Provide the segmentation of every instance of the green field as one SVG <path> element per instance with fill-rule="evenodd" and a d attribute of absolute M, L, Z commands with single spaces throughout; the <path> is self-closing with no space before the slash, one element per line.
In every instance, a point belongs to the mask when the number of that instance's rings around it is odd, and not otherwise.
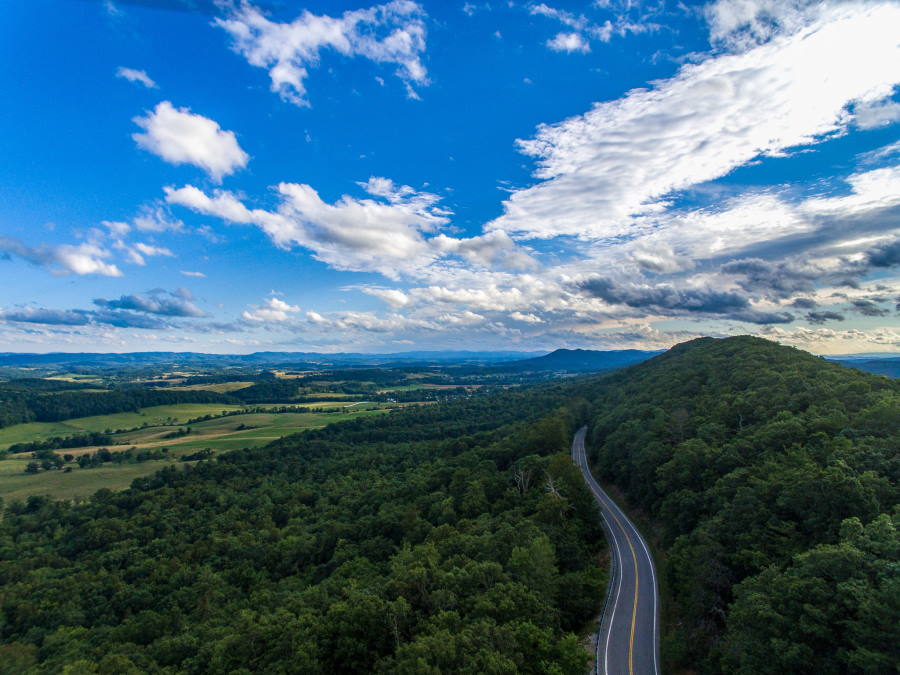
<path fill-rule="evenodd" d="M 91 469 L 80 469 L 76 466 L 70 474 L 59 471 L 42 472 L 38 474 L 25 474 L 24 469 L 29 459 L 8 458 L 0 462 L 0 497 L 7 503 L 17 499 L 22 500 L 33 495 L 47 495 L 59 499 L 69 499 L 89 496 L 101 488 L 116 490 L 127 488 L 134 479 L 154 473 L 165 466 L 173 464 L 175 460 L 162 460 L 131 464 L 107 465 Z"/>
<path fill-rule="evenodd" d="M 231 381 L 227 382 L 208 384 L 202 384 L 181 386 L 163 387 L 160 388 L 169 391 L 193 391 L 198 390 L 211 391 L 219 393 L 227 393 L 248 387 L 255 383 L 251 381 Z"/>
<path fill-rule="evenodd" d="M 385 404 L 368 403 L 348 408 L 346 412 L 323 413 L 251 413 L 222 417 L 191 424 L 191 434 L 176 438 L 164 437 L 185 426 L 158 424 L 115 435 L 116 444 L 108 447 L 113 451 L 121 451 L 133 446 L 139 449 L 167 448 L 168 458 L 138 463 L 109 464 L 83 469 L 72 461 L 69 474 L 59 470 L 44 471 L 36 474 L 25 474 L 25 467 L 31 459 L 30 453 L 17 454 L 0 461 L 0 497 L 7 501 L 40 494 L 63 499 L 89 496 L 102 487 L 114 490 L 127 488 L 135 478 L 152 474 L 166 465 L 183 465 L 179 458 L 207 448 L 216 453 L 235 449 L 259 447 L 284 436 L 346 420 L 385 413 L 390 409 Z M 28 441 L 58 435 L 70 435 L 79 431 L 134 426 L 149 421 L 185 420 L 240 407 L 203 404 L 184 404 L 176 406 L 159 406 L 142 410 L 140 414 L 131 413 L 75 419 L 60 423 L 37 423 L 15 426 L 0 430 L 6 448 L 12 442 Z M 96 448 L 58 450 L 58 455 L 93 453 Z M 332 402 L 321 406 L 331 408 L 347 406 L 345 402 Z"/>
<path fill-rule="evenodd" d="M 157 425 L 169 423 L 182 424 L 190 419 L 209 414 L 219 414 L 223 411 L 237 410 L 243 406 L 230 404 L 179 404 L 144 408 L 139 413 L 128 412 L 71 419 L 64 422 L 38 422 L 14 425 L 0 429 L 0 449 L 6 449 L 10 444 L 43 440 L 56 436 L 69 436 L 85 431 L 103 432 L 107 430 L 128 429 L 145 425 Z"/>

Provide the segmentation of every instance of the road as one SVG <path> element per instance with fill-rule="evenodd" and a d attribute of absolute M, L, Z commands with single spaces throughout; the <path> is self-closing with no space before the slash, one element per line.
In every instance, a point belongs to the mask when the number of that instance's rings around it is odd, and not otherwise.
<path fill-rule="evenodd" d="M 572 457 L 583 473 L 586 483 L 598 502 L 602 513 L 604 529 L 609 543 L 612 565 L 609 595 L 597 637 L 596 672 L 606 675 L 659 675 L 659 606 L 656 570 L 648 547 L 635 526 L 598 484 L 589 470 L 584 443 L 587 427 L 583 427 L 573 436 Z"/>

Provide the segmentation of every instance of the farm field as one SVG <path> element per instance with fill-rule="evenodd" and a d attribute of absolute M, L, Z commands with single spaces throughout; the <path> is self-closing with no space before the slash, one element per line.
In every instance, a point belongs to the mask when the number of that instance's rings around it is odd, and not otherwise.
<path fill-rule="evenodd" d="M 218 393 L 228 393 L 252 386 L 255 383 L 251 381 L 233 381 L 208 384 L 185 385 L 168 387 L 164 387 L 165 390 L 172 391 L 210 391 Z"/>
<path fill-rule="evenodd" d="M 383 404 L 367 404 L 349 409 L 345 412 L 323 413 L 251 413 L 222 417 L 192 424 L 190 434 L 174 438 L 165 437 L 185 427 L 176 425 L 157 425 L 115 435 L 115 439 L 125 445 L 109 445 L 109 449 L 114 452 L 134 447 L 139 450 L 165 449 L 167 458 L 136 463 L 110 463 L 91 468 L 81 468 L 73 462 L 68 463 L 72 471 L 51 470 L 33 474 L 24 473 L 26 466 L 32 460 L 31 453 L 22 453 L 10 456 L 0 462 L 0 497 L 7 502 L 33 495 L 48 495 L 55 498 L 66 499 L 89 496 L 101 488 L 116 490 L 127 488 L 135 478 L 148 475 L 168 465 L 181 466 L 180 458 L 207 449 L 214 454 L 235 449 L 259 447 L 282 437 L 329 424 L 365 416 L 383 414 L 390 409 Z M 177 406 L 160 406 L 145 409 L 139 419 L 189 419 L 200 415 L 221 412 L 222 406 L 192 404 Z M 86 429 L 85 420 L 93 420 L 90 425 L 96 425 L 96 418 L 83 418 L 62 423 L 47 424 L 45 430 L 49 435 L 70 434 Z M 95 453 L 98 447 L 59 449 L 56 454 L 76 456 Z M 37 435 L 20 430 L 26 440 L 38 440 Z M 120 415 L 100 416 L 106 420 Z"/>
<path fill-rule="evenodd" d="M 231 404 L 180 404 L 148 407 L 136 412 L 127 412 L 70 419 L 62 422 L 36 422 L 14 425 L 0 429 L 0 451 L 15 443 L 44 440 L 56 436 L 67 436 L 86 431 L 104 432 L 108 429 L 128 429 L 144 425 L 181 424 L 193 418 L 210 414 L 220 414 L 224 411 L 240 410 L 243 406 Z"/>

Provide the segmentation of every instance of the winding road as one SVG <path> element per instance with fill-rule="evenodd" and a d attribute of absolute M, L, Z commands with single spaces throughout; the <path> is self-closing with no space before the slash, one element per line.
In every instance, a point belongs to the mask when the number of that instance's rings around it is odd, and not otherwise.
<path fill-rule="evenodd" d="M 586 483 L 598 502 L 611 553 L 612 565 L 609 592 L 597 636 L 595 672 L 605 675 L 659 675 L 659 605 L 656 573 L 652 557 L 644 540 L 634 525 L 609 496 L 603 491 L 590 472 L 584 445 L 587 427 L 583 427 L 573 436 L 572 457 L 583 473 Z"/>

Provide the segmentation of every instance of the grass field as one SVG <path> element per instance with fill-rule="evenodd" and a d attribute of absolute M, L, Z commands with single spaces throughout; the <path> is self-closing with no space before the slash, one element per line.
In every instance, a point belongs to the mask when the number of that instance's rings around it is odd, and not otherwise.
<path fill-rule="evenodd" d="M 107 446 L 113 451 L 121 451 L 133 446 L 139 449 L 167 448 L 168 459 L 138 463 L 106 464 L 95 468 L 83 469 L 71 462 L 72 471 L 68 473 L 57 470 L 45 471 L 35 474 L 24 474 L 27 463 L 32 460 L 30 453 L 17 454 L 0 461 L 0 495 L 4 500 L 23 499 L 32 495 L 48 495 L 54 498 L 65 499 L 89 496 L 102 487 L 114 490 L 127 488 L 135 478 L 151 474 L 169 464 L 183 465 L 179 458 L 207 448 L 216 453 L 235 449 L 259 447 L 284 436 L 346 420 L 385 413 L 390 408 L 384 404 L 368 403 L 332 413 L 250 413 L 217 418 L 192 424 L 190 435 L 173 438 L 164 437 L 184 426 L 159 424 L 113 436 L 121 445 Z M 4 439 L 5 447 L 11 442 L 6 439 L 13 437 L 26 441 L 57 435 L 70 435 L 86 429 L 103 431 L 108 426 L 119 428 L 129 425 L 118 421 L 129 419 L 128 415 L 135 415 L 139 425 L 143 421 L 185 420 L 206 414 L 221 412 L 223 405 L 184 404 L 177 406 L 159 406 L 142 410 L 143 415 L 129 413 L 71 420 L 61 423 L 39 423 L 10 427 L 0 432 L 12 432 Z M 57 455 L 71 454 L 76 456 L 95 452 L 97 447 L 59 450 Z M 343 402 L 332 402 L 321 407 L 335 408 L 348 406 Z M 113 418 L 117 423 L 108 425 Z"/>
<path fill-rule="evenodd" d="M 231 382 L 226 382 L 210 384 L 203 384 L 179 386 L 168 387 L 164 387 L 165 390 L 178 391 L 193 391 L 198 390 L 211 391 L 219 393 L 227 393 L 252 386 L 255 382 L 247 381 L 233 381 Z"/>
<path fill-rule="evenodd" d="M 130 412 L 70 419 L 63 422 L 38 422 L 14 425 L 0 429 L 0 449 L 4 449 L 15 443 L 43 440 L 56 436 L 69 436 L 85 431 L 102 432 L 108 430 L 127 429 L 140 426 L 144 424 L 157 425 L 168 423 L 182 424 L 189 419 L 209 414 L 222 414 L 220 412 L 241 409 L 240 405 L 222 404 L 180 404 L 148 407 L 136 413 Z"/>
<path fill-rule="evenodd" d="M 0 462 L 0 495 L 7 504 L 13 500 L 22 500 L 33 495 L 47 495 L 57 499 L 70 499 L 78 497 L 87 497 L 102 488 L 117 490 L 127 488 L 135 478 L 150 475 L 167 465 L 175 464 L 174 460 L 162 460 L 131 464 L 107 465 L 91 469 L 74 468 L 69 474 L 59 471 L 42 472 L 38 474 L 25 474 L 24 469 L 29 459 L 8 458 Z"/>

